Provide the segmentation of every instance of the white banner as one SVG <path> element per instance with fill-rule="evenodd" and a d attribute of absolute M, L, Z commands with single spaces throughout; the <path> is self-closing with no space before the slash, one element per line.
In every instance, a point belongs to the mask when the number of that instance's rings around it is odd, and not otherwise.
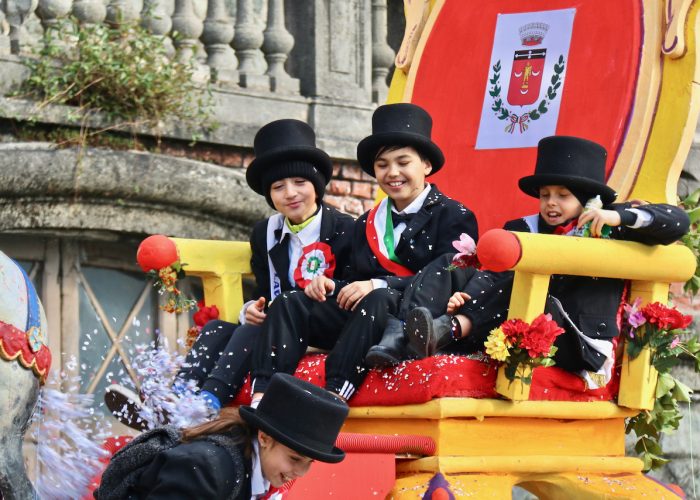
<path fill-rule="evenodd" d="M 559 10 L 511 14 L 498 14 L 490 66 L 475 149 L 504 149 L 536 146 L 541 138 L 555 134 L 568 62 L 568 54 L 576 9 Z"/>

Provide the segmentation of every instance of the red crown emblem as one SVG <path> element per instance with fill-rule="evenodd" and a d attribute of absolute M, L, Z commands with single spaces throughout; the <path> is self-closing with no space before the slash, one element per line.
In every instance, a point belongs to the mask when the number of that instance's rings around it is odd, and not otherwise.
<path fill-rule="evenodd" d="M 529 23 L 520 27 L 519 31 L 519 35 L 523 46 L 533 46 L 538 45 L 541 43 L 549 29 L 549 25 L 541 22 L 536 22 L 532 23 Z"/>

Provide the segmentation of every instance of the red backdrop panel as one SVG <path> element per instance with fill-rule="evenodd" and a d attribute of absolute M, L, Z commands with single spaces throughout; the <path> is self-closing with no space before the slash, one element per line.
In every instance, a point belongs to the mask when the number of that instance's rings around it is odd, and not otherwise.
<path fill-rule="evenodd" d="M 421 59 L 411 101 L 428 109 L 434 120 L 433 136 L 445 153 L 447 163 L 440 173 L 431 178 L 449 195 L 463 202 L 477 213 L 481 232 L 501 225 L 507 220 L 538 211 L 536 201 L 518 191 L 517 179 L 533 172 L 537 148 L 474 150 L 489 69 L 497 17 L 499 13 L 514 13 L 576 8 L 557 129 L 557 134 L 581 136 L 601 143 L 609 151 L 608 174 L 625 137 L 626 127 L 633 107 L 642 39 L 642 14 L 639 0 L 528 0 L 502 0 L 495 2 L 464 0 L 446 0 L 429 38 Z"/>

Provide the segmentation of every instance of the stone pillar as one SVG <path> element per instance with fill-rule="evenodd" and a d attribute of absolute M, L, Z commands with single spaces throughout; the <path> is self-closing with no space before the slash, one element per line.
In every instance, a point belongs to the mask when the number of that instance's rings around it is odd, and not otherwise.
<path fill-rule="evenodd" d="M 387 77 L 395 55 L 387 41 L 388 26 L 387 21 L 387 0 L 372 0 L 372 100 L 374 103 L 383 104 L 386 100 L 388 92 Z"/>
<path fill-rule="evenodd" d="M 229 45 L 234 35 L 233 23 L 227 12 L 224 0 L 208 0 L 207 16 L 204 22 L 201 40 L 208 54 L 207 63 L 210 69 L 212 81 L 236 81 L 237 75 L 236 69 L 237 63 L 233 50 Z"/>
<path fill-rule="evenodd" d="M 81 24 L 85 25 L 98 24 L 103 22 L 106 16 L 106 6 L 102 0 L 75 0 L 73 6 L 72 12 Z"/>
<path fill-rule="evenodd" d="M 294 73 L 301 79 L 301 91 L 303 95 L 323 97 L 358 103 L 371 103 L 371 7 L 370 0 L 287 0 L 288 21 L 288 26 L 294 37 L 295 45 L 292 53 Z"/>
<path fill-rule="evenodd" d="M 271 90 L 275 92 L 286 92 L 299 93 L 299 80 L 291 78 L 287 73 L 284 67 L 285 62 L 294 45 L 294 39 L 285 26 L 284 0 L 268 0 L 268 15 L 262 48 L 268 63 L 268 70 L 266 74 L 270 77 Z"/>
<path fill-rule="evenodd" d="M 177 57 L 180 62 L 195 63 L 194 58 L 197 42 L 203 31 L 203 23 L 194 11 L 192 0 L 176 0 L 175 5 L 175 12 L 172 18 L 172 25 L 173 31 L 178 33 L 179 36 L 173 39 L 174 44 L 177 50 Z"/>
<path fill-rule="evenodd" d="M 71 10 L 72 4 L 72 0 L 39 0 L 36 10 L 36 13 L 39 18 L 44 29 L 46 31 L 57 28 L 61 18 L 66 17 Z"/>
<path fill-rule="evenodd" d="M 247 88 L 269 89 L 269 77 L 258 68 L 255 61 L 263 42 L 263 32 L 254 20 L 254 9 L 253 0 L 237 0 L 236 24 L 234 29 L 233 48 L 235 49 L 238 60 L 239 86 Z"/>
<path fill-rule="evenodd" d="M 143 6 L 143 0 L 110 0 L 107 6 L 106 21 L 109 25 L 117 26 L 124 23 L 130 23 L 139 19 Z"/>

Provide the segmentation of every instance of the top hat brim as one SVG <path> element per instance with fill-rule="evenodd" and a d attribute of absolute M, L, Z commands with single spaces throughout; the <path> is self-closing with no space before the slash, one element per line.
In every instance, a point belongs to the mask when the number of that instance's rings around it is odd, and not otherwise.
<path fill-rule="evenodd" d="M 239 411 L 241 416 L 247 423 L 271 436 L 276 440 L 291 449 L 307 457 L 327 463 L 337 463 L 341 461 L 345 458 L 345 452 L 334 446 L 330 453 L 318 450 L 289 436 L 263 418 L 259 416 L 254 408 L 247 406 L 240 406 Z"/>
<path fill-rule="evenodd" d="M 613 189 L 606 185 L 588 178 L 567 175 L 547 174 L 536 174 L 521 178 L 518 182 L 520 188 L 525 194 L 539 199 L 539 187 L 549 185 L 562 185 L 571 189 L 589 192 L 593 195 L 600 195 L 604 205 L 608 205 L 614 201 L 617 195 Z"/>
<path fill-rule="evenodd" d="M 249 185 L 256 193 L 264 195 L 263 176 L 269 166 L 277 162 L 292 161 L 307 161 L 315 166 L 324 177 L 327 184 L 332 176 L 332 161 L 327 153 L 315 147 L 307 146 L 299 146 L 294 148 L 281 148 L 276 151 L 270 151 L 256 158 L 251 162 L 246 171 L 246 180 Z"/>
<path fill-rule="evenodd" d="M 375 177 L 374 168 L 374 162 L 377 151 L 383 146 L 400 145 L 412 146 L 419 150 L 424 155 L 429 159 L 432 169 L 429 175 L 437 173 L 442 167 L 445 161 L 443 153 L 435 143 L 421 134 L 405 132 L 385 132 L 371 135 L 361 140 L 357 147 L 357 155 L 361 168 L 370 176 Z"/>

